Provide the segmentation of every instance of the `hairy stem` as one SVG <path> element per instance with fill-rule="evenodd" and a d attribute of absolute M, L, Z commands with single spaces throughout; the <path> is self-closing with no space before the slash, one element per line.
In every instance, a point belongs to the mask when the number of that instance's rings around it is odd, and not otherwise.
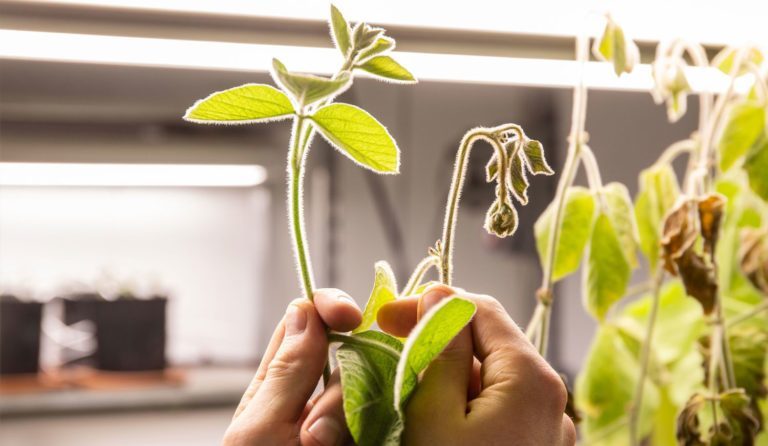
<path fill-rule="evenodd" d="M 636 385 L 634 397 L 630 406 L 629 419 L 630 442 L 632 446 L 639 446 L 641 441 L 638 430 L 639 426 L 639 419 L 642 409 L 643 397 L 645 382 L 649 367 L 651 347 L 652 347 L 655 327 L 659 309 L 661 284 L 663 283 L 664 273 L 663 267 L 659 266 L 653 277 L 652 304 L 647 324 L 646 331 L 642 346 L 640 360 L 640 371 Z"/>
<path fill-rule="evenodd" d="M 694 141 L 690 139 L 679 141 L 672 144 L 664 150 L 659 158 L 654 164 L 656 166 L 661 166 L 671 164 L 676 158 L 682 154 L 687 153 L 691 154 L 696 148 Z"/>
<path fill-rule="evenodd" d="M 306 150 L 301 149 L 300 138 L 307 124 L 305 116 L 299 115 L 294 122 L 288 159 L 289 169 L 289 184 L 290 222 L 293 238 L 295 255 L 298 263 L 299 277 L 306 298 L 313 302 L 314 283 L 306 237 L 303 209 L 303 172 L 306 156 Z"/>
<path fill-rule="evenodd" d="M 358 336 L 353 336 L 337 333 L 329 333 L 328 338 L 329 342 L 335 342 L 369 348 L 371 348 L 386 354 L 399 361 L 401 354 L 394 348 L 384 343 Z"/>
<path fill-rule="evenodd" d="M 508 166 L 506 151 L 497 140 L 502 133 L 513 130 L 512 124 L 493 128 L 476 128 L 466 133 L 462 139 L 457 155 L 449 194 L 446 206 L 443 233 L 441 241 L 442 249 L 440 271 L 440 282 L 450 286 L 452 278 L 452 259 L 453 243 L 459 203 L 471 149 L 476 141 L 484 140 L 490 143 L 494 149 L 497 157 L 500 194 L 506 194 L 506 178 Z"/>
<path fill-rule="evenodd" d="M 402 296 L 408 296 L 413 294 L 421 283 L 424 277 L 431 267 L 437 267 L 440 263 L 440 259 L 432 255 L 429 255 L 420 261 L 405 286 L 402 292 Z"/>

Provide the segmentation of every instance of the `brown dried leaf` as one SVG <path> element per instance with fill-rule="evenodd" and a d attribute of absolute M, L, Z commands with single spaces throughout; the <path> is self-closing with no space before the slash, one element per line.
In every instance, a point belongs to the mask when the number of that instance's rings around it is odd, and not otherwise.
<path fill-rule="evenodd" d="M 676 435 L 678 440 L 678 444 L 686 446 L 703 446 L 707 443 L 703 441 L 700 427 L 699 412 L 703 407 L 706 402 L 706 398 L 703 395 L 696 393 L 689 399 L 677 419 L 677 430 Z"/>
<path fill-rule="evenodd" d="M 711 194 L 698 200 L 698 208 L 701 234 L 704 240 L 704 250 L 707 255 L 712 256 L 716 245 L 720 226 L 726 201 L 725 197 L 719 194 Z"/>
<path fill-rule="evenodd" d="M 741 270 L 754 286 L 768 297 L 768 228 L 759 229 L 751 228 L 744 228 L 741 233 L 741 245 L 739 254 Z"/>
<path fill-rule="evenodd" d="M 664 266 L 667 271 L 676 276 L 678 272 L 675 266 L 676 260 L 682 257 L 684 253 L 692 248 L 697 236 L 695 222 L 692 217 L 692 205 L 691 201 L 684 201 L 671 211 L 665 219 L 661 243 L 663 249 L 664 261 Z"/>
<path fill-rule="evenodd" d="M 687 294 L 699 301 L 703 308 L 705 314 L 711 314 L 715 307 L 718 286 L 713 265 L 691 248 L 685 252 L 680 258 L 676 260 L 676 266 L 679 274 L 685 287 Z"/>

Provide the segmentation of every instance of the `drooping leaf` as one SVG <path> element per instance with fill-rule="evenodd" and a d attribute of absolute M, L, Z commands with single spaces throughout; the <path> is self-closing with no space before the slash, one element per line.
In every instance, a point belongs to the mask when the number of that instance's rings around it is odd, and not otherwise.
<path fill-rule="evenodd" d="M 655 270 L 656 264 L 659 258 L 661 226 L 665 215 L 675 202 L 679 194 L 679 189 L 675 173 L 669 165 L 664 165 L 644 170 L 640 176 L 640 185 L 635 207 L 635 213 L 640 239 L 640 248 L 648 259 L 651 270 Z"/>
<path fill-rule="evenodd" d="M 197 123 L 230 124 L 243 124 L 265 122 L 289 118 L 295 113 L 293 106 L 286 95 L 272 86 L 261 84 L 246 84 L 234 88 L 214 93 L 205 98 L 198 101 L 187 110 L 184 116 L 185 120 Z"/>
<path fill-rule="evenodd" d="M 536 140 L 528 140 L 523 146 L 523 155 L 524 155 L 528 166 L 532 174 L 537 175 L 539 174 L 550 175 L 554 174 L 554 171 L 549 165 L 546 160 L 542 144 Z"/>
<path fill-rule="evenodd" d="M 394 377 L 398 362 L 397 358 L 371 346 L 345 343 L 338 349 L 336 356 L 339 363 L 343 397 L 343 406 L 347 425 L 357 445 L 380 445 L 395 446 L 401 444 L 399 439 L 403 426 L 402 420 L 395 409 L 394 396 Z M 378 331 L 364 331 L 353 336 L 386 345 L 398 352 L 402 351 L 402 344 L 396 339 Z"/>
<path fill-rule="evenodd" d="M 741 233 L 741 246 L 739 250 L 739 260 L 741 271 L 749 280 L 755 288 L 768 297 L 768 229 L 744 228 Z"/>
<path fill-rule="evenodd" d="M 761 141 L 754 145 L 748 154 L 745 161 L 744 168 L 747 173 L 750 187 L 754 192 L 764 200 L 768 202 L 768 137 L 764 136 Z"/>
<path fill-rule="evenodd" d="M 367 330 L 376 322 L 379 309 L 385 304 L 396 299 L 398 294 L 396 280 L 393 272 L 389 264 L 383 260 L 375 263 L 375 273 L 374 284 L 364 311 L 361 324 L 352 333 L 358 333 Z"/>
<path fill-rule="evenodd" d="M 513 195 L 522 205 L 526 205 L 528 202 L 527 188 L 530 186 L 527 178 L 522 160 L 519 154 L 515 154 L 510 160 L 508 181 L 509 179 L 509 187 Z"/>
<path fill-rule="evenodd" d="M 733 65 L 738 48 L 730 47 L 725 47 L 712 59 L 712 66 L 714 66 L 727 75 L 730 75 Z M 759 67 L 763 61 L 763 53 L 757 48 L 750 48 L 746 57 L 746 61 L 753 63 L 755 66 Z M 747 68 L 742 68 L 738 74 L 743 74 L 747 72 Z"/>
<path fill-rule="evenodd" d="M 472 301 L 457 297 L 451 297 L 441 301 L 429 310 L 414 328 L 405 343 L 400 360 L 397 366 L 397 372 L 395 380 L 395 403 L 398 410 L 403 410 L 417 385 L 419 375 L 445 348 L 456 335 L 470 322 L 476 311 L 476 306 Z"/>
<path fill-rule="evenodd" d="M 761 104 L 750 102 L 735 105 L 730 111 L 728 120 L 721 136 L 718 146 L 721 171 L 728 171 L 739 159 L 745 155 L 756 142 L 766 127 L 766 110 Z"/>
<path fill-rule="evenodd" d="M 331 17 L 330 24 L 333 38 L 336 46 L 340 51 L 345 58 L 351 49 L 351 44 L 350 35 L 351 31 L 348 23 L 339 10 L 335 5 L 331 5 Z"/>
<path fill-rule="evenodd" d="M 376 42 L 361 52 L 357 57 L 358 64 L 364 63 L 371 58 L 378 55 L 391 50 L 395 47 L 395 40 L 387 36 L 383 36 L 378 38 Z"/>
<path fill-rule="evenodd" d="M 703 240 L 703 245 L 704 253 L 712 257 L 715 251 L 715 247 L 720 233 L 720 228 L 723 216 L 726 200 L 722 195 L 716 193 L 712 193 L 698 199 L 697 201 L 699 220 L 699 230 Z"/>
<path fill-rule="evenodd" d="M 310 118 L 320 133 L 334 146 L 350 158 L 365 167 L 380 173 L 399 173 L 399 150 L 394 140 L 385 127 L 367 112 L 358 107 L 342 103 L 334 103 L 318 109 Z"/>
<path fill-rule="evenodd" d="M 271 72 L 274 80 L 283 90 L 291 94 L 299 106 L 309 105 L 324 99 L 339 95 L 348 89 L 351 85 L 352 81 L 351 76 L 347 73 L 343 73 L 334 79 L 309 74 L 295 73 L 288 71 L 284 64 L 277 59 L 273 59 L 273 68 Z"/>
<path fill-rule="evenodd" d="M 604 324 L 599 327 L 594 338 L 582 370 L 576 382 L 575 394 L 577 406 L 583 413 L 582 430 L 583 440 L 593 445 L 608 446 L 626 444 L 629 436 L 626 426 L 622 428 L 622 421 L 626 420 L 628 408 L 632 401 L 639 374 L 639 365 L 637 360 L 627 348 L 618 332 L 617 328 L 609 324 Z M 659 404 L 659 392 L 657 386 L 646 376 L 642 409 L 640 413 L 639 432 L 643 438 L 651 431 L 653 416 Z"/>
<path fill-rule="evenodd" d="M 610 218 L 604 213 L 600 213 L 595 221 L 588 249 L 588 258 L 583 270 L 584 275 L 582 280 L 584 304 L 587 309 L 597 320 L 602 321 L 610 307 L 624 295 L 631 275 L 631 269 L 623 251 L 619 237 Z"/>
<path fill-rule="evenodd" d="M 600 193 L 605 201 L 607 214 L 619 239 L 620 243 L 630 267 L 634 268 L 638 266 L 637 255 L 637 251 L 639 236 L 631 199 L 628 190 L 624 184 L 613 182 L 604 186 Z"/>
<path fill-rule="evenodd" d="M 571 187 L 566 193 L 559 239 L 555 251 L 554 267 L 552 273 L 553 281 L 559 280 L 575 271 L 578 267 L 581 261 L 584 249 L 591 233 L 595 205 L 593 196 L 587 189 L 580 187 Z M 537 249 L 541 264 L 545 265 L 547 261 L 549 242 L 549 235 L 554 215 L 554 202 L 545 210 L 536 222 L 534 227 Z"/>
<path fill-rule="evenodd" d="M 392 82 L 409 83 L 413 83 L 417 82 L 416 78 L 405 68 L 391 57 L 386 55 L 374 57 L 355 67 L 357 67 L 373 75 Z"/>
<path fill-rule="evenodd" d="M 668 120 L 671 122 L 676 122 L 685 114 L 687 107 L 687 94 L 691 91 L 691 87 L 687 79 L 685 72 L 685 64 L 683 60 L 679 58 L 662 57 L 656 59 L 652 65 L 652 75 L 654 82 L 654 86 L 652 90 L 652 94 L 654 101 L 658 104 L 666 101 Z"/>
<path fill-rule="evenodd" d="M 638 50 L 634 42 L 626 39 L 623 30 L 613 20 L 609 18 L 603 33 L 600 39 L 595 41 L 593 52 L 598 59 L 613 62 L 614 70 L 618 77 L 622 74 L 631 72 L 638 58 Z"/>

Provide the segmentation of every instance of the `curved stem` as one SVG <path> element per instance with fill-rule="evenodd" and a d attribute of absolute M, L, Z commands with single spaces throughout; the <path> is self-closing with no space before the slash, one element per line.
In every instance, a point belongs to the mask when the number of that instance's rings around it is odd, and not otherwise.
<path fill-rule="evenodd" d="M 439 266 L 440 261 L 438 258 L 432 255 L 430 255 L 421 260 L 410 277 L 403 290 L 401 295 L 406 296 L 412 295 L 421 283 L 423 278 L 430 268 Z"/>
<path fill-rule="evenodd" d="M 664 150 L 654 165 L 658 166 L 672 163 L 677 157 L 685 153 L 692 153 L 695 149 L 695 142 L 691 139 L 687 139 L 685 140 L 679 141 L 672 144 Z"/>
<path fill-rule="evenodd" d="M 661 283 L 663 283 L 664 273 L 663 269 L 660 265 L 654 275 L 653 282 L 652 304 L 646 329 L 646 334 L 642 346 L 640 360 L 640 370 L 633 400 L 630 408 L 629 419 L 630 443 L 634 446 L 639 445 L 641 440 L 638 431 L 639 419 L 642 408 L 644 388 L 649 366 L 651 349 L 659 307 Z"/>
<path fill-rule="evenodd" d="M 399 361 L 401 356 L 400 352 L 387 344 L 363 337 L 347 335 L 333 332 L 328 334 L 328 341 L 358 346 L 375 349 L 380 352 L 384 353 Z"/>
<path fill-rule="evenodd" d="M 506 178 L 508 166 L 506 151 L 496 139 L 500 130 L 509 131 L 511 125 L 505 125 L 493 129 L 485 128 L 472 129 L 463 136 L 457 155 L 452 180 L 446 207 L 444 225 L 441 243 L 442 249 L 440 271 L 440 282 L 450 286 L 452 278 L 452 259 L 453 243 L 459 203 L 469 158 L 469 154 L 474 143 L 479 140 L 484 140 L 490 143 L 496 152 L 497 159 L 500 194 L 506 194 Z"/>
<path fill-rule="evenodd" d="M 750 310 L 742 314 L 737 316 L 730 320 L 726 324 L 727 328 L 731 328 L 752 318 L 767 310 L 768 310 L 768 300 L 766 300 L 757 305 Z"/>
<path fill-rule="evenodd" d="M 593 193 L 598 192 L 602 189 L 603 185 L 602 179 L 596 159 L 590 147 L 585 144 L 581 149 L 581 160 L 586 172 L 590 189 Z M 598 194 L 601 205 L 603 204 L 602 195 Z"/>

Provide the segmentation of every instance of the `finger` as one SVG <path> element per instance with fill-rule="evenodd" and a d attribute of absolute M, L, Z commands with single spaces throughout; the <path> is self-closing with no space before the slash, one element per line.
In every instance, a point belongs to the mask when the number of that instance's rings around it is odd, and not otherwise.
<path fill-rule="evenodd" d="M 239 416 L 251 400 L 257 391 L 259 386 L 264 379 L 268 367 L 283 340 L 285 330 L 284 317 L 279 323 L 274 332 L 267 347 L 256 372 L 252 380 L 243 395 L 233 417 L 234 418 Z"/>
<path fill-rule="evenodd" d="M 380 308 L 377 317 L 377 323 L 382 330 L 394 336 L 401 337 L 407 337 L 410 332 L 416 324 L 418 319 L 418 313 L 419 299 L 416 297 L 408 297 L 395 300 L 387 303 Z"/>
<path fill-rule="evenodd" d="M 300 436 L 302 446 L 334 446 L 346 444 L 350 441 L 351 437 L 346 425 L 342 402 L 342 391 L 338 369 L 332 375 L 327 387 L 317 400 L 302 426 Z"/>
<path fill-rule="evenodd" d="M 476 398 L 480 395 L 482 389 L 481 380 L 481 363 L 476 359 L 478 358 L 473 358 L 473 365 L 472 370 L 469 381 L 468 392 L 467 400 L 470 401 Z"/>
<path fill-rule="evenodd" d="M 567 415 L 563 415 L 562 426 L 562 442 L 561 442 L 563 446 L 572 446 L 576 444 L 577 436 L 575 426 L 573 420 Z"/>
<path fill-rule="evenodd" d="M 409 410 L 422 414 L 428 413 L 441 419 L 450 421 L 463 419 L 466 412 L 467 397 L 474 358 L 472 336 L 470 327 L 465 327 L 451 342 L 430 364 L 426 370 L 419 385 L 419 389 L 409 404 Z M 421 298 L 419 307 L 422 315 L 443 299 L 455 295 L 455 290 L 445 285 L 430 288 Z"/>
<path fill-rule="evenodd" d="M 346 293 L 338 289 L 332 288 L 319 289 L 314 291 L 314 303 L 318 313 L 325 324 L 332 330 L 340 332 L 344 332 L 349 331 L 357 327 L 362 322 L 362 312 L 354 300 Z"/>
<path fill-rule="evenodd" d="M 327 344 L 326 329 L 313 304 L 306 299 L 289 305 L 285 318 L 285 334 L 282 342 L 274 357 L 267 367 L 266 374 L 251 402 L 244 411 L 258 410 L 258 415 L 265 425 L 283 422 L 296 422 L 317 384 L 327 359 Z"/>

